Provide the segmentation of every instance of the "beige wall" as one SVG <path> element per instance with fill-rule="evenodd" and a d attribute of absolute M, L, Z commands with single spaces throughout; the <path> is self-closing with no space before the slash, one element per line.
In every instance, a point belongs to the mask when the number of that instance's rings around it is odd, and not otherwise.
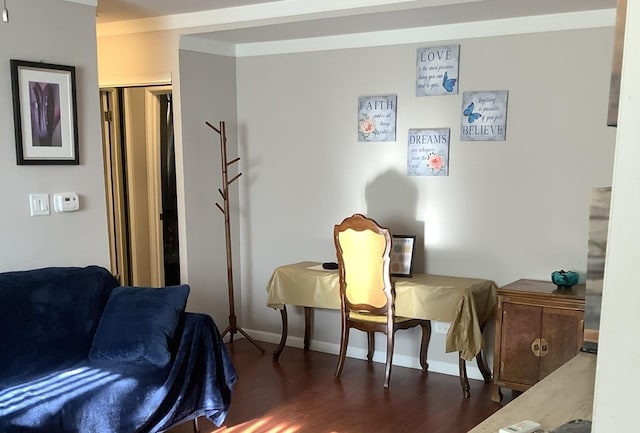
<path fill-rule="evenodd" d="M 215 204 L 223 205 L 223 200 L 217 189 L 222 189 L 220 137 L 217 133 L 205 125 L 207 121 L 217 128 L 221 120 L 226 122 L 228 161 L 238 157 L 236 123 L 236 67 L 234 58 L 180 50 L 180 65 L 182 105 L 184 172 L 187 238 L 189 259 L 188 264 L 188 282 L 193 287 L 189 299 L 189 308 L 213 315 L 221 331 L 228 325 L 227 271 L 224 217 Z M 238 218 L 238 186 L 250 180 L 243 176 L 229 187 L 230 223 L 232 238 L 233 268 L 236 303 L 239 316 L 243 300 L 240 280 L 241 268 L 239 241 L 240 237 Z M 229 180 L 237 173 L 238 163 L 229 167 Z"/>
<path fill-rule="evenodd" d="M 137 34 L 132 37 L 128 35 L 104 37 L 98 38 L 98 54 L 99 80 L 100 86 L 124 86 L 144 84 L 169 84 L 172 80 L 178 83 L 178 56 L 179 36 L 177 32 L 165 31 L 167 32 L 154 32 Z"/>
<path fill-rule="evenodd" d="M 551 272 L 562 268 L 586 271 L 590 188 L 611 184 L 615 129 L 606 127 L 606 120 L 613 28 L 595 29 L 445 41 L 383 47 L 238 58 L 238 102 L 239 150 L 245 161 L 243 170 L 249 179 L 241 188 L 243 321 L 250 328 L 275 333 L 280 332 L 279 314 L 265 308 L 265 286 L 275 266 L 305 260 L 332 261 L 335 257 L 331 234 L 333 225 L 354 212 L 366 212 L 398 233 L 413 229 L 424 234 L 425 259 L 419 266 L 431 273 L 489 278 L 502 285 L 519 278 L 549 279 Z M 507 140 L 500 142 L 461 142 L 459 133 L 461 96 L 415 97 L 415 48 L 460 43 L 460 90 L 509 90 Z M 407 129 L 451 127 L 450 177 L 406 177 Z M 357 138 L 357 96 L 398 94 L 397 143 L 358 143 Z M 335 351 L 340 336 L 338 311 L 315 311 L 314 346 Z M 435 334 L 428 357 L 455 367 L 456 354 L 444 354 L 443 335 Z M 417 335 L 400 333 L 396 359 L 417 354 Z M 294 308 L 290 313 L 290 336 L 302 336 L 302 311 Z M 363 349 L 364 337 L 353 341 Z"/>
<path fill-rule="evenodd" d="M 0 194 L 3 200 L 0 213 L 0 271 L 24 269 L 49 266 L 68 265 L 78 266 L 90 264 L 109 266 L 109 261 L 100 124 L 95 35 L 95 7 L 59 0 L 23 0 L 10 3 L 10 23 L 0 23 L 0 87 L 4 96 L 0 102 Z M 76 66 L 79 156 L 80 166 L 17 166 L 16 161 L 9 59 L 15 59 Z M 28 195 L 32 193 L 48 193 L 51 199 L 55 192 L 77 191 L 80 198 L 80 210 L 72 213 L 53 213 L 49 216 L 30 217 Z"/>

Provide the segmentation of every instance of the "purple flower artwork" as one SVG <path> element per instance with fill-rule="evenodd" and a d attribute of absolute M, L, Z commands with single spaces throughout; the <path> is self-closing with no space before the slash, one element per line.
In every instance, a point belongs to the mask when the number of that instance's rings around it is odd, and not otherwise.
<path fill-rule="evenodd" d="M 30 111 L 31 119 L 31 127 L 33 146 L 62 147 L 62 142 L 60 126 L 60 108 L 59 85 L 55 83 L 50 83 L 30 81 L 29 86 Z"/>

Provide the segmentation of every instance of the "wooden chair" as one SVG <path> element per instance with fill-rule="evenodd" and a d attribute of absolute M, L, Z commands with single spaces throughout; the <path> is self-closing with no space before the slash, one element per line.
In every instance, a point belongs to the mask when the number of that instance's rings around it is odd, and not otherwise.
<path fill-rule="evenodd" d="M 406 329 L 420 325 L 422 329 L 422 337 L 420 351 L 420 363 L 423 371 L 427 371 L 426 353 L 431 333 L 431 322 L 427 320 L 399 317 L 395 315 L 395 286 L 390 277 L 390 255 L 392 239 L 389 230 L 378 225 L 375 221 L 360 214 L 355 214 L 334 227 L 334 239 L 338 261 L 341 302 L 342 329 L 339 360 L 335 376 L 340 377 L 344 365 L 348 343 L 350 329 L 355 328 L 368 334 L 368 350 L 367 359 L 371 363 L 375 349 L 374 340 L 374 332 L 384 332 L 387 336 L 386 365 L 384 387 L 388 389 L 392 364 L 395 332 L 400 329 Z"/>

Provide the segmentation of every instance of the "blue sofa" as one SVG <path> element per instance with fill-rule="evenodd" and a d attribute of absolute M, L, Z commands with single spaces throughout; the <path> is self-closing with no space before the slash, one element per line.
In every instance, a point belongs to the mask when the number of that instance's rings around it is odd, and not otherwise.
<path fill-rule="evenodd" d="M 217 425 L 222 423 L 229 408 L 233 386 L 237 377 L 219 332 L 210 315 L 183 312 L 190 287 L 183 285 L 158 289 L 122 287 L 106 269 L 97 266 L 48 268 L 26 271 L 0 273 L 0 433 L 63 432 L 106 433 L 160 432 L 203 415 Z"/>

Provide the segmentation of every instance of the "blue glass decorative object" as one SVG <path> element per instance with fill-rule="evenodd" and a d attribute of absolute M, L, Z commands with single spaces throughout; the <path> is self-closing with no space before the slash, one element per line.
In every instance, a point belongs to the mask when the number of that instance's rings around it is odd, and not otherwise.
<path fill-rule="evenodd" d="M 560 289 L 569 289 L 573 286 L 578 283 L 579 277 L 578 273 L 573 271 L 567 271 L 561 270 L 552 272 L 551 277 L 552 282 Z"/>

